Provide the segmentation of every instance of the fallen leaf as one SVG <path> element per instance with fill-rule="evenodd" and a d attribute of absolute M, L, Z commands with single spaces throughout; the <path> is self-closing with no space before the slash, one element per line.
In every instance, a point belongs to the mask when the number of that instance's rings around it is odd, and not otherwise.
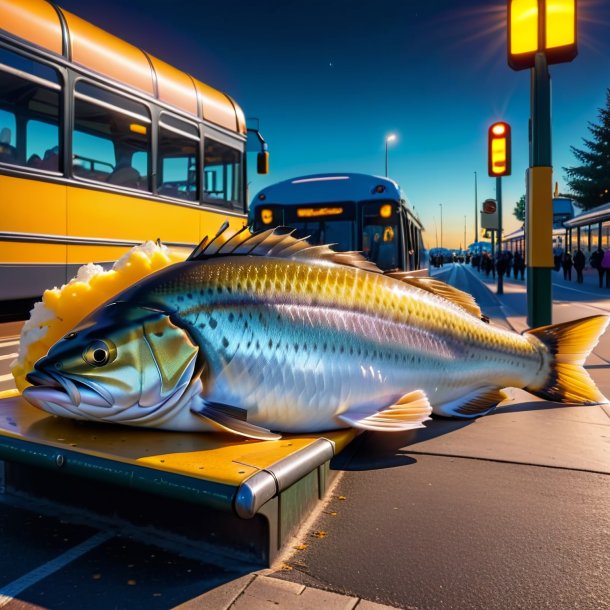
<path fill-rule="evenodd" d="M 326 537 L 327 536 L 327 532 L 325 531 L 315 531 L 314 533 L 313 531 L 313 536 L 321 539 Z"/>
<path fill-rule="evenodd" d="M 290 571 L 294 569 L 289 565 L 289 564 L 283 563 L 280 568 L 281 571 Z"/>
<path fill-rule="evenodd" d="M 308 548 L 308 544 L 304 543 L 302 544 L 301 544 L 294 546 L 294 549 L 299 550 L 306 550 L 304 549 Z"/>
<path fill-rule="evenodd" d="M 347 500 L 346 499 L 346 497 L 341 495 L 342 496 L 338 496 L 337 499 L 341 501 Z"/>

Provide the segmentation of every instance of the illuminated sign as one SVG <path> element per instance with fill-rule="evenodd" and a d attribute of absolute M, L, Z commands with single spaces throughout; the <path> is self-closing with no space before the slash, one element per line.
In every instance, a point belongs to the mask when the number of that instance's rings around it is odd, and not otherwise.
<path fill-rule="evenodd" d="M 343 207 L 324 207 L 320 208 L 297 208 L 297 217 L 302 218 L 306 218 L 324 216 L 328 216 L 339 215 L 343 213 Z"/>
<path fill-rule="evenodd" d="M 577 56 L 576 35 L 576 0 L 508 0 L 508 63 L 511 68 L 519 70 L 533 67 L 536 53 L 542 52 L 546 55 L 547 63 L 552 64 L 572 61 Z"/>

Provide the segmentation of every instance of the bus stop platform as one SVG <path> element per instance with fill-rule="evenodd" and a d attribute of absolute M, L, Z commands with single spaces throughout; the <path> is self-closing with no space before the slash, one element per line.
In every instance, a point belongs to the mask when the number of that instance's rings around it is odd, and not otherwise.
<path fill-rule="evenodd" d="M 116 515 L 138 523 L 183 534 L 257 564 L 269 565 L 325 492 L 334 477 L 328 462 L 359 434 L 353 429 L 334 431 L 319 435 L 288 435 L 277 441 L 260 441 L 215 433 L 179 433 L 76 421 L 51 416 L 33 407 L 14 390 L 0 392 L 0 461 L 0 491 L 44 498 L 98 513 Z"/>

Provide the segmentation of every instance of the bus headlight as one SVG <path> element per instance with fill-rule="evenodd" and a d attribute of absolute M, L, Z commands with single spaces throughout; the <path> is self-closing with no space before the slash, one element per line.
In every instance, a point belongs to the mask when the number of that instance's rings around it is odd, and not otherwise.
<path fill-rule="evenodd" d="M 379 212 L 379 213 L 382 218 L 390 218 L 392 214 L 392 205 L 390 204 L 385 204 L 380 207 Z"/>
<path fill-rule="evenodd" d="M 266 225 L 272 224 L 273 220 L 273 211 L 270 209 L 261 209 L 261 222 Z"/>

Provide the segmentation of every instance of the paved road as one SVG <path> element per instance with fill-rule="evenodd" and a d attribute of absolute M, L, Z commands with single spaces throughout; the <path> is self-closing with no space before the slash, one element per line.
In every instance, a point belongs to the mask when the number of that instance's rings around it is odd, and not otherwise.
<path fill-rule="evenodd" d="M 21 329 L 22 323 L 6 323 L 0 325 L 0 391 L 14 388 L 15 386 L 13 378 L 10 372 L 10 363 L 17 357 L 19 341 L 19 334 Z"/>

